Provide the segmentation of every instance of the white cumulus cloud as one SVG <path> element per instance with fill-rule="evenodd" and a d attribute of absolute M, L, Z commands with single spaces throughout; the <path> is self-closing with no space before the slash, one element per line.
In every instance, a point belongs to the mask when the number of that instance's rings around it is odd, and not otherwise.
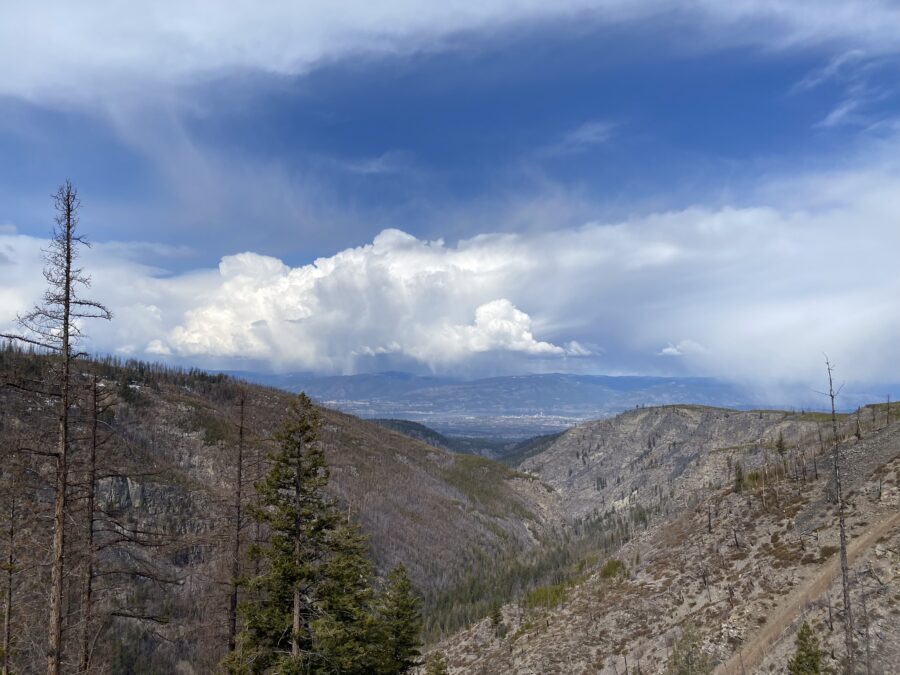
<path fill-rule="evenodd" d="M 563 348 L 534 338 L 531 330 L 532 320 L 526 313 L 519 310 L 508 299 L 502 298 L 481 305 L 476 309 L 474 325 L 452 326 L 438 329 L 427 350 L 414 355 L 433 359 L 443 354 L 467 354 L 499 350 L 503 350 L 526 353 L 558 356 L 566 353 Z"/>
<path fill-rule="evenodd" d="M 900 380 L 900 280 L 895 271 L 900 235 L 900 167 L 885 146 L 855 168 L 777 181 L 757 189 L 758 207 L 694 207 L 615 222 L 589 222 L 580 227 L 513 234 L 484 234 L 452 243 L 423 240 L 396 229 L 384 230 L 368 244 L 345 249 L 297 267 L 251 251 L 223 257 L 218 267 L 171 275 L 139 263 L 147 244 L 98 244 L 84 254 L 83 262 L 95 279 L 91 294 L 107 303 L 117 316 L 111 324 L 88 327 L 95 350 L 232 367 L 251 361 L 282 369 L 352 372 L 378 364 L 419 364 L 446 371 L 502 354 L 509 369 L 593 370 L 603 372 L 683 372 L 741 378 L 819 382 L 823 350 L 840 364 L 842 378 L 880 382 Z M 0 234 L 0 329 L 41 296 L 40 254 L 43 241 L 10 231 Z"/>
<path fill-rule="evenodd" d="M 693 354 L 702 354 L 705 350 L 703 346 L 691 340 L 683 340 L 675 344 L 670 343 L 659 351 L 659 355 L 663 356 L 680 357 Z"/>

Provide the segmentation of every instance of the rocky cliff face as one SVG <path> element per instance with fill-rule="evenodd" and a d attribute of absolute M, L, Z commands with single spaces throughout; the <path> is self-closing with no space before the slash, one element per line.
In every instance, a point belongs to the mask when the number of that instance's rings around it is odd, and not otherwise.
<path fill-rule="evenodd" d="M 765 458 L 777 459 L 776 442 L 781 435 L 787 452 L 793 452 L 801 442 L 806 443 L 817 434 L 818 426 L 813 416 L 775 411 L 742 411 L 696 406 L 665 406 L 636 409 L 610 419 L 580 424 L 564 434 L 545 451 L 524 461 L 520 468 L 555 488 L 560 495 L 564 510 L 569 517 L 583 517 L 613 509 L 619 511 L 639 506 L 672 511 L 682 507 L 703 490 L 717 489 L 734 480 L 735 468 L 739 462 L 745 472 L 762 465 Z"/>

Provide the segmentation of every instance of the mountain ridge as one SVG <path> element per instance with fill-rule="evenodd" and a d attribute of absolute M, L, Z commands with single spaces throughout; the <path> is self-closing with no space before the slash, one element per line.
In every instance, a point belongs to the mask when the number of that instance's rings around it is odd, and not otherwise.
<path fill-rule="evenodd" d="M 745 642 L 759 663 L 748 657 L 745 672 L 765 673 L 783 667 L 792 650 L 792 636 L 805 618 L 828 646 L 826 665 L 839 669 L 840 663 L 828 655 L 842 654 L 840 624 L 840 580 L 817 581 L 839 548 L 833 494 L 829 416 L 771 411 L 744 412 L 694 406 L 670 406 L 637 411 L 575 427 L 520 467 L 554 486 L 576 528 L 602 517 L 627 533 L 621 541 L 586 549 L 556 581 L 503 606 L 493 621 L 486 619 L 446 639 L 437 647 L 447 654 L 453 675 L 476 672 L 620 674 L 630 668 L 645 673 L 666 673 L 673 646 L 693 625 L 700 649 L 715 663 L 738 663 Z M 860 588 L 866 587 L 873 659 L 887 673 L 900 656 L 900 635 L 893 603 L 900 588 L 900 524 L 895 522 L 900 503 L 900 424 L 883 403 L 837 419 L 850 542 L 855 557 L 853 600 L 857 613 L 863 601 Z M 807 599 L 806 610 L 788 615 L 776 610 L 780 594 L 796 593 Z M 769 649 L 758 649 L 756 640 L 777 634 Z M 769 628 L 770 617 L 785 624 Z M 869 527 L 884 527 L 873 535 Z"/>

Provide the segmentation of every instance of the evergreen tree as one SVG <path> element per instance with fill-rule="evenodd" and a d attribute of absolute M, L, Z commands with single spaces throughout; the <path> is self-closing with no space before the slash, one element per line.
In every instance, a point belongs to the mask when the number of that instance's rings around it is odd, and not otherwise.
<path fill-rule="evenodd" d="M 787 447 L 784 438 L 783 433 L 780 431 L 776 443 L 776 452 L 778 453 L 785 475 L 787 474 Z"/>
<path fill-rule="evenodd" d="M 358 527 L 345 518 L 337 527 L 330 541 L 331 552 L 321 567 L 316 592 L 316 617 L 312 623 L 313 646 L 319 655 L 319 663 L 306 672 L 323 672 L 350 675 L 370 675 L 377 671 L 384 646 L 384 632 L 373 609 L 374 594 L 371 582 L 375 572 L 368 558 L 366 542 Z"/>
<path fill-rule="evenodd" d="M 817 638 L 808 624 L 804 622 L 797 634 L 796 641 L 796 650 L 794 656 L 788 663 L 788 672 L 792 675 L 817 675 L 821 673 L 821 663 L 822 655 Z"/>
<path fill-rule="evenodd" d="M 734 487 L 734 492 L 738 493 L 742 493 L 745 486 L 745 478 L 742 464 L 738 461 L 735 466 Z"/>
<path fill-rule="evenodd" d="M 491 625 L 497 637 L 503 637 L 505 632 L 504 628 L 502 608 L 499 602 L 495 601 L 491 608 L 490 617 Z"/>
<path fill-rule="evenodd" d="M 424 675 L 449 675 L 448 667 L 443 653 L 438 651 L 432 654 L 428 659 Z"/>
<path fill-rule="evenodd" d="M 250 582 L 249 600 L 241 607 L 246 625 L 235 650 L 224 663 L 232 673 L 314 674 L 321 673 L 361 674 L 375 672 L 379 647 L 377 623 L 372 612 L 372 565 L 367 559 L 365 542 L 357 528 L 342 515 L 324 493 L 329 478 L 324 453 L 318 441 L 319 415 L 311 400 L 303 393 L 293 403 L 283 427 L 276 437 L 278 448 L 270 457 L 271 471 L 257 484 L 260 506 L 251 510 L 251 515 L 268 529 L 269 538 L 253 552 L 261 561 L 261 574 Z"/>
<path fill-rule="evenodd" d="M 421 603 L 403 565 L 399 565 L 391 571 L 378 602 L 378 612 L 382 625 L 384 648 L 382 671 L 385 675 L 397 675 L 409 672 L 420 664 L 422 620 Z"/>
<path fill-rule="evenodd" d="M 783 432 L 780 432 L 776 441 L 776 451 L 779 456 L 783 458 L 786 453 L 786 444 L 784 439 Z"/>

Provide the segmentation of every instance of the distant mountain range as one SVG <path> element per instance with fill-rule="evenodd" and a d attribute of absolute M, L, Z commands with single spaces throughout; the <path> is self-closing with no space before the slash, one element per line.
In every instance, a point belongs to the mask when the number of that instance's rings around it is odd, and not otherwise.
<path fill-rule="evenodd" d="M 582 421 L 609 417 L 632 408 L 676 404 L 695 404 L 738 409 L 768 408 L 787 409 L 825 409 L 826 399 L 808 387 L 789 387 L 777 392 L 759 390 L 721 379 L 697 377 L 624 376 L 559 374 L 532 374 L 494 377 L 468 380 L 444 376 L 422 376 L 401 372 L 389 372 L 340 376 L 326 376 L 309 373 L 273 374 L 229 370 L 230 375 L 256 383 L 295 392 L 304 391 L 324 405 L 367 419 L 400 419 L 422 423 L 444 435 L 510 441 L 560 432 Z M 850 385 L 842 390 L 838 403 L 840 410 L 848 411 L 869 403 L 883 401 L 889 391 L 894 401 L 900 399 L 900 385 L 882 384 L 878 385 Z"/>
<path fill-rule="evenodd" d="M 389 418 L 420 422 L 445 435 L 456 436 L 515 439 L 559 432 L 583 420 L 607 417 L 631 408 L 678 403 L 689 403 L 737 408 L 752 408 L 758 403 L 753 393 L 737 385 L 710 378 L 691 378 L 636 376 L 594 376 L 563 374 L 520 375 L 470 380 L 422 376 L 396 372 L 342 376 L 319 376 L 311 374 L 269 374 L 234 372 L 230 374 L 253 382 L 296 392 L 304 391 L 324 405 L 365 418 Z"/>

